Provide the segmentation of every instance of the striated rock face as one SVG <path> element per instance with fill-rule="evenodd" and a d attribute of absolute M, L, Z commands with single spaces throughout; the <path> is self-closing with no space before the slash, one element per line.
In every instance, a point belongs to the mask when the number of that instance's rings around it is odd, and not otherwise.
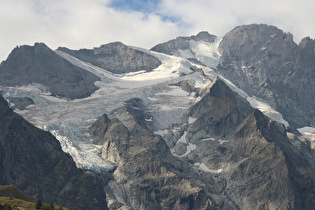
<path fill-rule="evenodd" d="M 307 38 L 303 39 L 299 45 L 294 43 L 292 34 L 284 32 L 273 26 L 252 24 L 252 25 L 240 26 L 227 33 L 220 44 L 219 49 L 221 56 L 221 65 L 218 66 L 218 71 L 224 76 L 236 85 L 251 95 L 255 95 L 265 100 L 283 114 L 284 118 L 293 126 L 301 127 L 309 124 L 315 121 L 315 92 L 313 91 L 315 87 L 314 76 L 315 78 L 315 67 L 314 40 Z"/>
<path fill-rule="evenodd" d="M 209 90 L 201 100 L 191 107 L 189 115 L 194 120 L 177 128 L 173 132 L 180 131 L 183 127 L 185 131 L 173 146 L 168 147 L 161 137 L 150 132 L 142 120 L 147 117 L 146 108 L 139 98 L 126 101 L 125 106 L 114 111 L 110 115 L 121 119 L 113 118 L 106 125 L 97 123 L 98 127 L 106 127 L 105 135 L 101 134 L 104 143 L 101 154 L 103 158 L 116 164 L 117 168 L 113 173 L 113 178 L 105 187 L 109 209 L 123 208 L 128 209 L 275 209 L 309 209 L 314 205 L 315 185 L 315 157 L 309 146 L 300 141 L 294 133 L 288 133 L 282 124 L 271 120 L 259 111 L 252 108 L 247 101 L 234 92 L 220 79 L 216 78 L 213 82 Z M 108 119 L 103 116 L 99 119 Z"/>
<path fill-rule="evenodd" d="M 105 188 L 109 209 L 117 209 L 121 207 L 127 209 L 213 209 L 213 204 L 211 199 L 203 189 L 192 185 L 188 180 L 182 177 L 178 171 L 182 169 L 181 163 L 177 162 L 170 152 L 165 142 L 160 136 L 156 135 L 144 128 L 135 121 L 135 119 L 140 120 L 141 115 L 127 111 L 133 109 L 122 109 L 116 110 L 116 115 L 122 118 L 128 125 L 127 128 L 118 118 L 112 118 L 107 128 L 104 138 L 105 142 L 102 151 L 102 157 L 117 164 L 117 168 L 113 174 L 113 180 L 110 181 Z M 129 106 L 135 103 L 136 99 L 133 99 Z"/>
<path fill-rule="evenodd" d="M 63 152 L 59 143 L 51 133 L 40 130 L 26 121 L 20 116 L 16 114 L 7 106 L 7 103 L 0 95 L 0 185 L 7 185 L 11 184 L 18 187 L 25 193 L 31 196 L 38 198 L 47 203 L 52 202 L 66 207 L 70 209 L 106 209 L 106 198 L 102 188 L 102 182 L 91 174 L 86 173 L 82 170 L 77 168 L 73 160 L 69 154 Z"/>
<path fill-rule="evenodd" d="M 190 116 L 197 119 L 188 129 L 187 135 L 193 141 L 195 138 L 198 141 L 201 137 L 198 133 L 203 133 L 211 137 L 224 137 L 236 128 L 253 109 L 247 101 L 236 93 L 231 90 L 222 80 L 217 78 L 211 85 L 209 93 L 204 96 L 201 100 L 190 109 Z"/>
<path fill-rule="evenodd" d="M 238 95 L 225 86 L 223 82 L 216 79 L 209 92 L 201 101 L 191 108 L 191 116 L 198 118 L 187 128 L 186 140 L 190 143 L 195 144 L 196 148 L 188 158 L 191 161 L 195 162 L 199 161 L 214 172 L 220 172 L 222 175 L 221 179 L 227 181 L 223 191 L 226 199 L 232 201 L 239 209 L 307 209 L 314 205 L 313 197 L 315 192 L 313 181 L 315 176 L 314 153 L 310 150 L 309 146 L 299 140 L 299 147 L 293 144 L 296 140 L 289 139 L 285 128 L 282 124 L 271 120 L 259 111 L 254 109 L 249 106 L 247 101 L 242 100 Z"/>
<path fill-rule="evenodd" d="M 97 88 L 94 84 L 94 82 L 100 80 L 100 78 L 91 73 L 72 64 L 59 56 L 50 49 L 44 43 L 37 43 L 33 46 L 23 46 L 15 48 L 11 53 L 6 61 L 2 62 L 0 66 L 0 84 L 6 86 L 26 86 L 30 84 L 39 84 L 45 87 L 52 95 L 71 99 L 87 97 L 94 92 Z"/>
<path fill-rule="evenodd" d="M 58 48 L 58 49 L 84 61 L 88 62 L 94 65 L 102 68 L 111 72 L 119 74 L 139 71 L 143 70 L 150 71 L 153 69 L 158 67 L 161 63 L 158 59 L 150 55 L 138 50 L 133 49 L 125 45 L 120 42 L 116 42 L 103 45 L 98 48 L 90 49 L 72 50 L 65 48 Z"/>

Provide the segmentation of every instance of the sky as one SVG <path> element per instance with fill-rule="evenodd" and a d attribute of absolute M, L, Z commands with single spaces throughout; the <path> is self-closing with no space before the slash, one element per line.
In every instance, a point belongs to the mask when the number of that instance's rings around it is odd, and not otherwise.
<path fill-rule="evenodd" d="M 307 36 L 315 38 L 315 10 L 315 0 L 266 0 L 262 1 L 252 0 L 135 0 L 0 0 L 0 61 L 5 60 L 9 54 L 16 46 L 25 45 L 33 45 L 37 42 L 43 42 L 53 50 L 60 46 L 72 49 L 91 48 L 116 41 L 120 41 L 127 45 L 135 46 L 149 49 L 157 44 L 182 36 L 196 35 L 199 31 L 207 31 L 211 34 L 222 36 L 237 26 L 247 24 L 262 23 L 276 26 L 286 32 L 292 33 L 296 42 Z"/>

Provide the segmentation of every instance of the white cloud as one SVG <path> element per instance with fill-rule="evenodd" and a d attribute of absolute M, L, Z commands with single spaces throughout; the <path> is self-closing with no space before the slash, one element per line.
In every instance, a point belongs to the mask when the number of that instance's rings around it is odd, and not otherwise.
<path fill-rule="evenodd" d="M 315 18 L 314 7 L 315 9 L 315 1 L 311 0 L 276 0 L 255 1 L 251 0 L 183 0 L 162 0 L 160 7 L 160 12 L 165 15 L 171 15 L 182 20 L 185 24 L 187 28 L 187 32 L 191 34 L 196 33 L 202 30 L 206 30 L 217 35 L 223 35 L 235 27 L 239 25 L 255 23 L 264 23 L 276 26 L 285 31 L 293 33 L 297 41 L 306 36 L 310 36 L 315 38 L 315 27 L 313 27 L 313 21 Z"/>
<path fill-rule="evenodd" d="M 114 41 L 120 41 L 126 44 L 148 48 L 158 43 L 163 42 L 181 35 L 190 35 L 195 34 L 202 30 L 206 30 L 215 35 L 223 35 L 238 25 L 254 23 L 264 23 L 274 25 L 282 29 L 293 33 L 297 42 L 303 37 L 308 36 L 315 38 L 315 27 L 313 26 L 315 1 L 311 0 L 267 0 L 261 1 L 243 0 L 162 0 L 158 6 L 157 13 L 145 14 L 138 12 L 116 10 L 109 7 L 109 0 L 0 0 L 0 60 L 4 60 L 13 48 L 17 45 L 32 45 L 36 42 L 43 42 L 53 49 L 62 46 L 74 49 L 95 47 Z"/>
<path fill-rule="evenodd" d="M 179 33 L 179 28 L 173 23 L 169 21 L 163 21 L 160 16 L 153 14 L 146 15 L 139 12 L 124 12 L 115 10 L 107 6 L 107 0 L 40 0 L 1 0 L 0 15 L 0 24 L 1 28 L 0 37 L 0 57 L 3 61 L 15 46 L 27 44 L 32 45 L 36 42 L 43 42 L 53 49 L 62 46 L 74 49 L 95 47 L 104 44 L 115 41 L 120 41 L 126 44 L 149 48 L 158 43 L 172 38 Z"/>

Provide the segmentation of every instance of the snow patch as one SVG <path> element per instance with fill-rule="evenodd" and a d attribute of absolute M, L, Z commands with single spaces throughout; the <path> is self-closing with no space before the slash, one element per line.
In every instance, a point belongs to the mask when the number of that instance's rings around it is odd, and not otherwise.
<path fill-rule="evenodd" d="M 187 144 L 187 140 L 186 139 L 186 130 L 183 135 L 181 137 L 176 143 L 177 144 L 182 143 L 186 144 L 188 145 L 187 146 L 186 148 L 186 152 L 182 155 L 178 155 L 175 153 L 175 149 L 174 148 L 170 150 L 173 155 L 177 157 L 185 157 L 191 153 L 192 151 L 196 150 L 197 146 L 194 144 L 190 143 Z"/>
<path fill-rule="evenodd" d="M 201 141 L 216 141 L 216 140 L 217 139 L 211 137 L 209 138 L 201 139 Z M 219 139 L 217 141 L 219 141 L 220 146 L 221 145 L 226 142 L 229 142 L 229 140 L 225 140 Z"/>
<path fill-rule="evenodd" d="M 271 119 L 279 122 L 285 125 L 285 127 L 288 127 L 289 125 L 289 123 L 283 119 L 283 118 L 282 114 L 276 111 L 266 102 L 254 96 L 250 97 L 249 96 L 245 98 L 247 99 L 247 100 L 253 108 L 255 108 L 259 110 L 265 115 Z"/>
<path fill-rule="evenodd" d="M 83 168 L 91 170 L 101 169 L 107 171 L 111 171 L 115 168 L 114 167 L 111 163 L 106 161 L 100 157 L 99 153 L 103 145 L 86 144 L 82 142 L 81 142 L 77 145 L 76 145 L 65 136 L 60 135 L 57 130 L 51 130 L 50 132 L 54 135 L 59 142 L 64 152 L 69 153 L 73 158 L 79 168 Z"/>
<path fill-rule="evenodd" d="M 154 121 L 152 119 L 152 117 L 148 118 L 150 119 L 145 119 L 145 121 L 150 122 Z"/>
<path fill-rule="evenodd" d="M 217 38 L 215 42 L 211 43 L 204 41 L 199 41 L 191 40 L 187 43 L 189 43 L 189 48 L 185 50 L 180 49 L 173 53 L 176 57 L 177 56 L 187 59 L 194 58 L 198 60 L 202 63 L 209 67 L 215 68 L 219 63 L 220 54 L 218 48 L 219 45 L 222 40 L 222 38 Z"/>
<path fill-rule="evenodd" d="M 279 122 L 285 125 L 285 127 L 289 127 L 289 123 L 283 118 L 282 114 L 273 109 L 268 103 L 261 99 L 257 97 L 253 96 L 248 96 L 248 94 L 244 91 L 235 86 L 232 82 L 221 76 L 218 77 L 223 80 L 233 91 L 239 94 L 239 95 L 247 100 L 253 108 L 260 110 L 262 113 L 271 119 Z"/>
<path fill-rule="evenodd" d="M 190 124 L 194 123 L 197 119 L 198 118 L 189 117 L 188 122 Z"/>
<path fill-rule="evenodd" d="M 310 127 L 306 126 L 306 127 L 299 128 L 298 130 L 302 135 L 303 133 L 303 136 L 311 141 L 315 141 L 315 129 L 314 127 Z"/>
<path fill-rule="evenodd" d="M 194 165 L 200 169 L 200 170 L 211 173 L 218 174 L 222 172 L 222 168 L 218 169 L 210 169 L 202 163 L 195 163 Z"/>

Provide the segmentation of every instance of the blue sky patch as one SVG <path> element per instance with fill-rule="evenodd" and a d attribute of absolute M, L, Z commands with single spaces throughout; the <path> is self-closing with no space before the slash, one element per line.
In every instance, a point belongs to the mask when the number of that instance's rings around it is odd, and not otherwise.
<path fill-rule="evenodd" d="M 160 1 L 161 0 L 112 0 L 109 6 L 115 9 L 125 11 L 136 11 L 146 13 L 150 13 L 155 12 Z"/>

